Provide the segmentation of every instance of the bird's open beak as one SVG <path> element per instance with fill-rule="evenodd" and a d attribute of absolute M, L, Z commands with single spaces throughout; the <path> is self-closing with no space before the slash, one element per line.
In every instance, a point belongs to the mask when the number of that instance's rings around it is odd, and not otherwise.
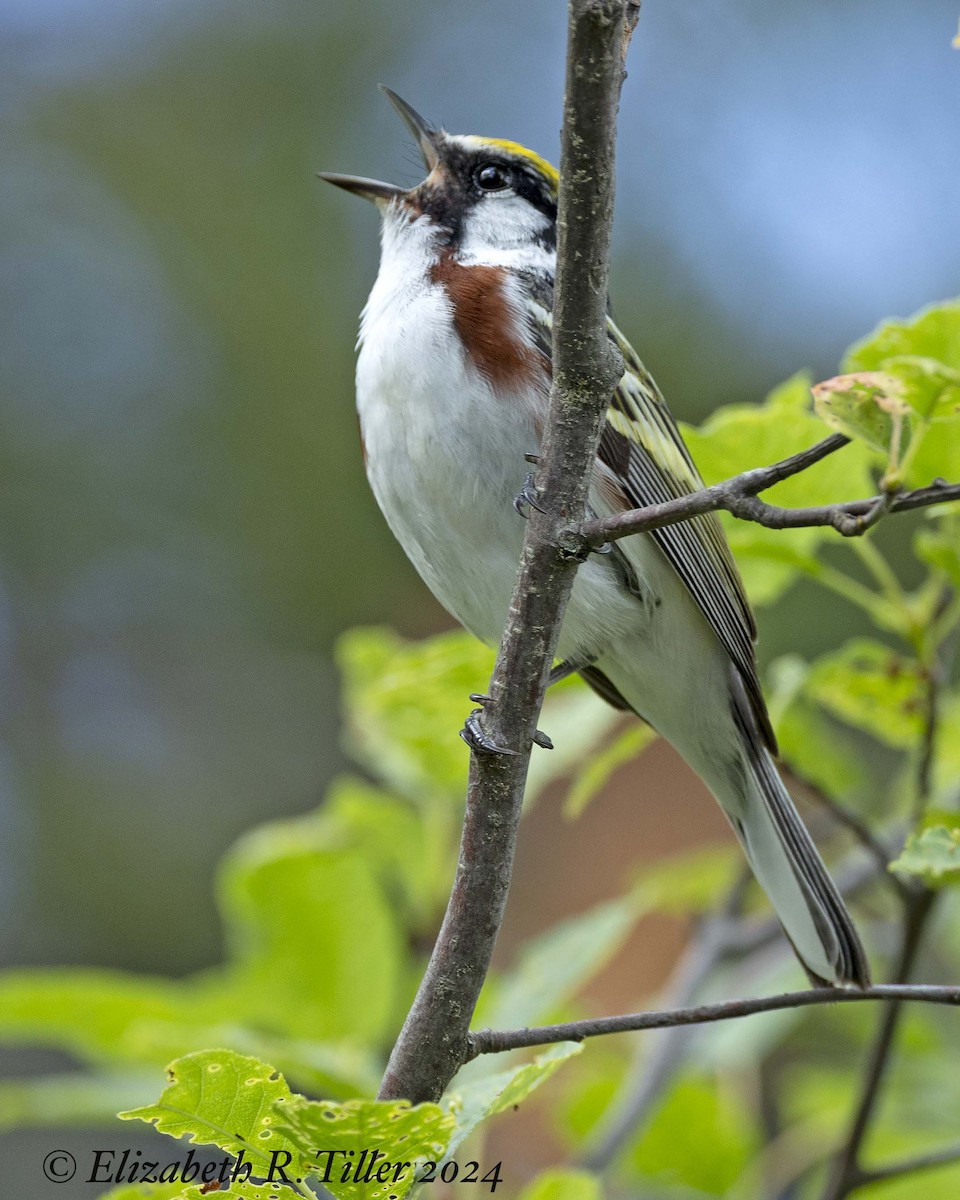
<path fill-rule="evenodd" d="M 393 105 L 416 140 L 428 172 L 433 170 L 439 162 L 439 145 L 441 135 L 435 130 L 408 104 L 388 87 L 380 84 L 380 89 Z M 380 205 L 405 195 L 406 191 L 400 186 L 366 178 L 333 173 L 319 172 L 318 177 L 354 194 Z"/>

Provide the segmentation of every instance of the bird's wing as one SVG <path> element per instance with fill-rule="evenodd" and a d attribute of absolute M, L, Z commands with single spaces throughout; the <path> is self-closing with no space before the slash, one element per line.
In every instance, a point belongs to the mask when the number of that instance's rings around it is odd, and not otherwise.
<path fill-rule="evenodd" d="M 614 483 L 620 508 L 627 509 L 662 503 L 698 490 L 704 486 L 672 416 L 656 384 L 621 331 L 608 318 L 608 334 L 623 356 L 626 370 L 614 393 L 601 434 L 598 457 Z M 774 752 L 776 744 L 758 678 L 754 649 L 756 628 L 743 585 L 716 513 L 708 513 L 649 532 L 678 574 L 738 670 L 742 678 L 764 740 Z M 552 290 L 543 278 L 532 290 L 530 309 L 533 336 L 546 355 L 552 352 Z"/>

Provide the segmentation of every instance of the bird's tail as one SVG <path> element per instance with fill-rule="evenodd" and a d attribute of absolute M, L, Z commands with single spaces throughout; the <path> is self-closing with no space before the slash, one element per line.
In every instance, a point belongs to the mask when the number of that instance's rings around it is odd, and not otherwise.
<path fill-rule="evenodd" d="M 767 894 L 786 933 L 814 984 L 870 986 L 868 961 L 852 919 L 784 785 L 770 753 L 755 737 L 747 738 L 746 793 L 733 811 L 728 811 L 758 882 Z"/>

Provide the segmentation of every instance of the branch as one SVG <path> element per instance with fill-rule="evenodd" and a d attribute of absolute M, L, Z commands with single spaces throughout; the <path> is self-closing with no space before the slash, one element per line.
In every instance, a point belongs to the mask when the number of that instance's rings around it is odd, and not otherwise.
<path fill-rule="evenodd" d="M 766 1012 L 817 1005 L 871 1001 L 915 1001 L 960 1007 L 960 986 L 911 985 L 885 984 L 859 990 L 824 987 L 763 997 L 733 1000 L 687 1008 L 644 1012 L 576 1021 L 548 1026 L 508 1030 L 483 1030 L 469 1035 L 467 1061 L 480 1055 L 567 1041 L 582 1041 L 586 1038 L 611 1034 L 701 1024 L 743 1017 Z"/>
<path fill-rule="evenodd" d="M 894 1179 L 905 1175 L 956 1163 L 960 1158 L 960 1145 L 955 1145 L 901 1160 L 876 1168 L 860 1170 L 856 1177 L 858 1186 Z"/>
<path fill-rule="evenodd" d="M 773 916 L 758 920 L 739 917 L 744 885 L 753 877 L 748 868 L 735 882 L 718 908 L 701 923 L 675 967 L 663 992 L 671 1009 L 692 1005 L 716 970 L 724 965 L 747 962 L 752 956 L 779 941 L 786 950 L 781 923 Z M 654 1046 L 638 1059 L 624 1089 L 623 1100 L 616 1102 L 594 1135 L 581 1164 L 588 1170 L 602 1171 L 616 1158 L 636 1129 L 640 1128 L 677 1073 L 683 1068 L 701 1027 L 690 1025 L 662 1029 L 654 1038 Z M 853 897 L 880 877 L 876 863 L 853 852 L 845 864 L 838 865 L 835 876 L 838 889 L 845 900 Z"/>
<path fill-rule="evenodd" d="M 824 506 L 791 509 L 769 504 L 759 498 L 759 494 L 776 484 L 805 470 L 846 445 L 849 439 L 835 433 L 808 449 L 767 467 L 753 469 L 719 483 L 670 501 L 587 521 L 567 535 L 570 542 L 579 541 L 582 550 L 594 549 L 632 534 L 646 532 L 692 518 L 709 511 L 724 510 L 741 519 L 776 529 L 831 526 L 845 536 L 860 536 L 887 513 L 897 513 L 960 499 L 960 484 L 937 483 L 892 497 L 887 495 Z"/>
<path fill-rule="evenodd" d="M 693 1027 L 676 1027 L 661 1031 L 649 1051 L 635 1062 L 624 1089 L 622 1100 L 614 1104 L 601 1123 L 583 1160 L 583 1166 L 588 1170 L 601 1173 L 615 1159 L 634 1130 L 641 1125 L 675 1073 L 685 1061 L 689 1038 L 699 1032 Z M 718 908 L 701 922 L 673 970 L 664 994 L 672 1007 L 686 1006 L 694 1001 L 714 972 L 727 956 L 734 941 L 732 927 L 738 925 L 746 889 L 752 876 L 746 866 L 737 876 Z"/>
<path fill-rule="evenodd" d="M 517 578 L 481 724 L 484 740 L 507 753 L 472 752 L 459 864 L 445 916 L 428 968 L 390 1059 L 380 1090 L 380 1098 L 407 1098 L 414 1102 L 437 1099 L 467 1056 L 469 1024 L 488 969 L 506 901 L 531 747 L 564 612 L 578 563 L 560 548 L 560 533 L 583 517 L 589 477 L 594 463 L 601 418 L 622 371 L 606 335 L 608 261 L 613 209 L 615 126 L 626 45 L 638 6 L 625 0 L 570 0 L 566 81 L 558 206 L 558 258 L 554 313 L 553 385 L 537 484 L 547 503 L 530 514 Z"/>

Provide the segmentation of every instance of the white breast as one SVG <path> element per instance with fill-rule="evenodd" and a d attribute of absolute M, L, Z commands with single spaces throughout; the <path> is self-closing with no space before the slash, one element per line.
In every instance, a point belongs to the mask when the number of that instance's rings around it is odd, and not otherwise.
<path fill-rule="evenodd" d="M 500 639 L 519 558 L 525 524 L 512 505 L 529 469 L 523 455 L 540 450 L 532 415 L 545 401 L 531 390 L 517 396 L 495 391 L 468 359 L 455 332 L 451 304 L 442 286 L 430 282 L 429 267 L 436 257 L 430 228 L 424 219 L 396 225 L 387 216 L 380 272 L 363 314 L 357 372 L 357 401 L 370 484 L 392 531 L 437 599 L 466 627 L 489 644 Z M 579 573 L 562 643 L 563 654 L 596 650 L 642 618 L 643 605 L 619 588 L 610 565 L 593 559 Z"/>

